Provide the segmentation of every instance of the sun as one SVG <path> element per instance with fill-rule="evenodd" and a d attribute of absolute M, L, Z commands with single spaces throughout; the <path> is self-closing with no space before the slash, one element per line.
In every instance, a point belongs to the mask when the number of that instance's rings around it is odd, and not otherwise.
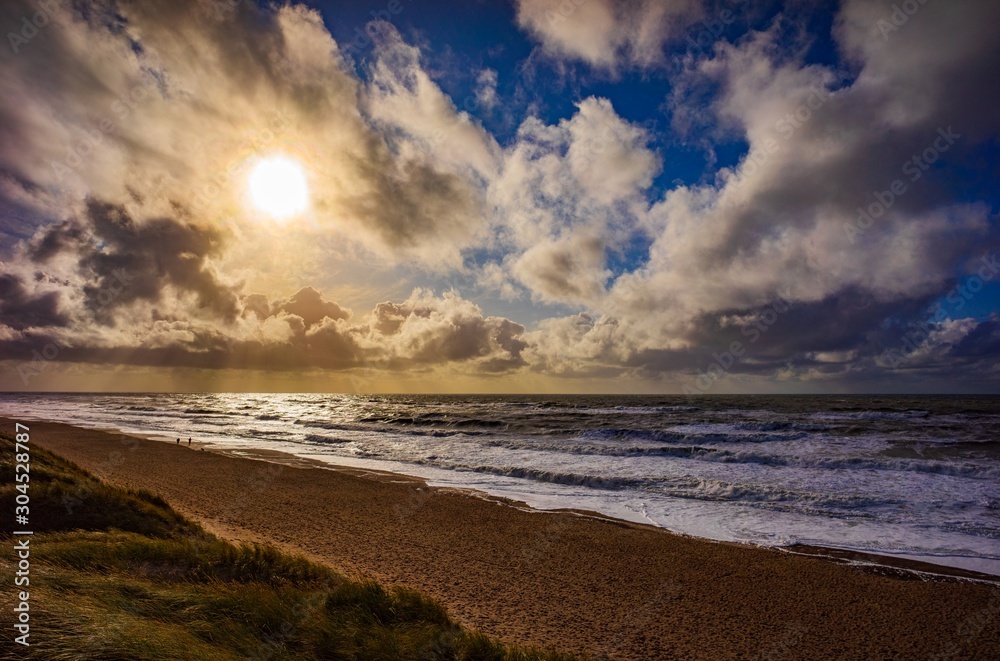
<path fill-rule="evenodd" d="M 276 219 L 283 220 L 305 211 L 309 203 L 309 195 L 306 175 L 299 163 L 288 157 L 279 155 L 266 158 L 258 162 L 249 175 L 248 184 L 250 196 L 254 207 Z"/>

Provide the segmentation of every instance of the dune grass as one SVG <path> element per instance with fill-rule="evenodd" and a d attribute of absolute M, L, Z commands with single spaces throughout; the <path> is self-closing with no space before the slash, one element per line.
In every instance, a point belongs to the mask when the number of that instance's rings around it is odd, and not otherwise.
<path fill-rule="evenodd" d="M 234 545 L 212 535 L 171 509 L 167 503 L 150 493 L 108 485 L 69 462 L 36 446 L 31 452 L 31 526 L 35 534 L 31 542 L 31 647 L 4 645 L 0 658 L 63 659 L 375 659 L 545 660 L 558 661 L 571 656 L 505 645 L 455 625 L 441 605 L 411 590 L 349 580 L 326 567 L 263 545 Z M 0 435 L 0 475 L 13 476 L 14 443 L 9 436 Z M 12 481 L 4 479 L 0 488 L 0 513 L 12 514 L 16 492 Z M 14 588 L 0 589 L 0 604 L 8 614 L 13 606 Z M 9 551 L 1 555 L 0 568 L 8 578 L 15 569 Z M 5 531 L 2 543 L 9 549 L 13 541 Z"/>

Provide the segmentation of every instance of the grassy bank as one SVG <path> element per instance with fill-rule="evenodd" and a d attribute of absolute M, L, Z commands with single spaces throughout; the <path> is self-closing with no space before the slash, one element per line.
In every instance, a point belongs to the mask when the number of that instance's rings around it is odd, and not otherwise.
<path fill-rule="evenodd" d="M 557 660 L 571 657 L 504 645 L 453 624 L 441 605 L 413 591 L 348 580 L 325 567 L 265 546 L 238 546 L 219 539 L 172 510 L 167 503 L 152 494 L 109 486 L 67 461 L 35 446 L 31 454 L 31 585 L 31 646 L 26 648 L 4 642 L 1 658 L 74 659 L 382 659 Z M 0 436 L 0 513 L 11 518 L 15 509 L 14 444 L 10 436 Z M 2 573 L 10 578 L 14 570 L 8 523 L 3 534 Z M 9 580 L 0 592 L 3 610 L 10 614 L 16 590 Z M 3 637 L 10 642 L 14 634 L 8 628 Z"/>

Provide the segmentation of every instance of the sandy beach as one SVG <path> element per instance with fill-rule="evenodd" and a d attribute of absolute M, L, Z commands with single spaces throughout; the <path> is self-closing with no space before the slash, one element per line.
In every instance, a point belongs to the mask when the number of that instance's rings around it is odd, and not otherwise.
<path fill-rule="evenodd" d="M 461 623 L 508 641 L 614 659 L 717 658 L 1000 658 L 1000 586 L 957 579 L 923 580 L 912 575 L 870 571 L 814 557 L 683 537 L 656 529 L 570 513 L 544 513 L 468 493 L 430 488 L 415 478 L 356 470 L 323 468 L 277 453 L 268 462 L 202 450 L 197 441 L 190 447 L 36 421 L 31 424 L 33 442 L 75 462 L 113 484 L 150 490 L 221 536 L 233 540 L 269 542 L 324 563 L 349 575 L 409 586 L 440 600 Z"/>

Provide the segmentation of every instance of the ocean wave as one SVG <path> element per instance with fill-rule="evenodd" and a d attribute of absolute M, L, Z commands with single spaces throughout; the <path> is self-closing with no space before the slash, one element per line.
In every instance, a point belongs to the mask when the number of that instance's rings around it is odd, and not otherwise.
<path fill-rule="evenodd" d="M 557 484 L 576 486 L 583 486 L 600 489 L 611 490 L 639 487 L 650 484 L 650 480 L 639 478 L 606 477 L 594 475 L 552 471 L 528 467 L 512 466 L 501 467 L 484 465 L 465 468 L 476 472 Z"/>
<path fill-rule="evenodd" d="M 582 443 L 563 439 L 557 439 L 537 441 L 503 437 L 493 437 L 479 442 L 482 446 L 501 448 L 511 450 L 524 450 L 565 454 L 616 457 L 647 456 L 687 457 L 698 451 L 713 452 L 719 450 L 694 445 L 644 446 Z"/>
<path fill-rule="evenodd" d="M 844 420 L 897 420 L 920 419 L 930 416 L 930 412 L 925 410 L 890 411 L 878 410 L 862 410 L 864 411 L 841 412 L 824 412 L 816 413 L 813 417 L 821 419 Z"/>
<path fill-rule="evenodd" d="M 293 423 L 302 426 L 335 431 L 372 431 L 372 426 L 345 423 L 338 423 L 315 420 L 301 419 L 297 419 Z"/>
<path fill-rule="evenodd" d="M 991 566 L 1000 572 L 996 551 L 1000 524 L 1000 399 L 973 398 L 619 397 L 427 397 L 287 395 L 11 395 L 0 395 L 0 410 L 91 427 L 115 427 L 173 437 L 201 436 L 221 445 L 280 449 L 304 456 L 326 455 L 332 463 L 357 457 L 393 462 L 390 469 L 441 478 L 442 483 L 469 486 L 554 506 L 579 507 L 618 517 L 624 508 L 640 507 L 649 519 L 690 534 L 716 534 L 742 542 L 781 539 L 914 554 L 993 558 Z"/>
<path fill-rule="evenodd" d="M 454 428 L 476 428 L 503 429 L 509 426 L 509 421 L 473 418 L 448 419 L 444 414 L 436 413 L 428 413 L 415 416 L 371 416 L 358 419 L 358 423 L 377 424 L 392 426 L 438 426 Z"/>
<path fill-rule="evenodd" d="M 616 415 L 625 414 L 634 415 L 666 413 L 695 412 L 701 410 L 697 407 L 689 406 L 656 406 L 646 407 L 624 406 L 618 406 L 610 408 L 584 408 L 575 410 L 574 413 L 582 415 Z"/>
<path fill-rule="evenodd" d="M 1000 468 L 988 468 L 970 462 L 962 463 L 939 461 L 925 461 L 902 459 L 880 459 L 865 457 L 828 457 L 786 456 L 744 451 L 716 450 L 712 452 L 692 452 L 689 457 L 700 460 L 744 464 L 750 463 L 770 466 L 830 470 L 858 470 L 904 472 L 915 472 L 973 479 L 984 479 L 993 480 L 1000 479 Z"/>
<path fill-rule="evenodd" d="M 612 428 L 586 429 L 576 436 L 581 439 L 603 441 L 639 440 L 661 443 L 683 442 L 688 438 L 685 434 L 652 429 L 622 428 Z"/>
<path fill-rule="evenodd" d="M 823 457 L 770 453 L 753 450 L 737 450 L 696 444 L 642 445 L 627 444 L 619 445 L 584 443 L 561 440 L 546 442 L 538 442 L 500 437 L 495 437 L 482 442 L 482 445 L 520 451 L 526 450 L 564 454 L 612 457 L 657 457 L 686 459 L 733 464 L 752 464 L 777 467 L 789 467 L 822 470 L 861 470 L 926 473 L 973 479 L 1000 479 L 1000 468 L 982 466 L 972 462 L 941 461 L 899 458 L 845 457 Z"/>
<path fill-rule="evenodd" d="M 387 433 L 397 436 L 421 438 L 427 437 L 436 438 L 444 438 L 456 436 L 475 437 L 491 434 L 493 432 L 482 430 L 469 429 L 437 428 L 387 428 L 379 424 L 339 423 L 304 419 L 294 420 L 294 424 L 310 428 L 321 429 L 331 431 L 356 432 L 369 434 L 374 433 Z"/>
<path fill-rule="evenodd" d="M 740 433 L 738 428 L 731 426 L 732 433 L 722 432 L 699 431 L 693 426 L 690 431 L 678 431 L 683 425 L 670 430 L 640 429 L 632 428 L 607 428 L 588 430 L 578 434 L 578 438 L 609 441 L 632 440 L 648 441 L 656 443 L 677 443 L 689 445 L 697 443 L 724 443 L 728 442 L 759 443 L 777 442 L 798 440 L 806 437 L 807 433 L 803 431 L 791 431 L 778 434 L 763 432 Z"/>
<path fill-rule="evenodd" d="M 781 505 L 786 509 L 836 511 L 840 515 L 856 516 L 868 518 L 874 515 L 869 509 L 898 505 L 900 501 L 859 494 L 828 494 L 793 490 L 769 485 L 732 483 L 718 480 L 681 477 L 668 480 L 648 478 L 616 477 L 570 472 L 562 472 L 528 467 L 479 465 L 472 467 L 460 467 L 475 472 L 548 483 L 605 490 L 640 490 L 654 492 L 662 496 L 711 501 L 723 501 L 761 505 Z"/>
<path fill-rule="evenodd" d="M 741 484 L 708 479 L 700 481 L 694 489 L 689 489 L 686 496 L 682 490 L 666 491 L 670 495 L 703 499 L 731 501 L 747 503 L 760 503 L 792 505 L 800 509 L 851 511 L 867 518 L 873 514 L 867 510 L 888 506 L 897 505 L 900 501 L 859 494 L 833 494 L 794 490 L 774 486 L 754 484 Z"/>
<path fill-rule="evenodd" d="M 742 430 L 766 432 L 788 430 L 806 432 L 817 432 L 830 431 L 832 426 L 819 424 L 771 420 L 769 421 L 758 421 L 738 422 L 732 423 L 734 428 Z"/>
<path fill-rule="evenodd" d="M 307 434 L 304 439 L 306 442 L 324 444 L 341 444 L 348 443 L 351 442 L 347 439 L 329 436 L 314 434 Z"/>

